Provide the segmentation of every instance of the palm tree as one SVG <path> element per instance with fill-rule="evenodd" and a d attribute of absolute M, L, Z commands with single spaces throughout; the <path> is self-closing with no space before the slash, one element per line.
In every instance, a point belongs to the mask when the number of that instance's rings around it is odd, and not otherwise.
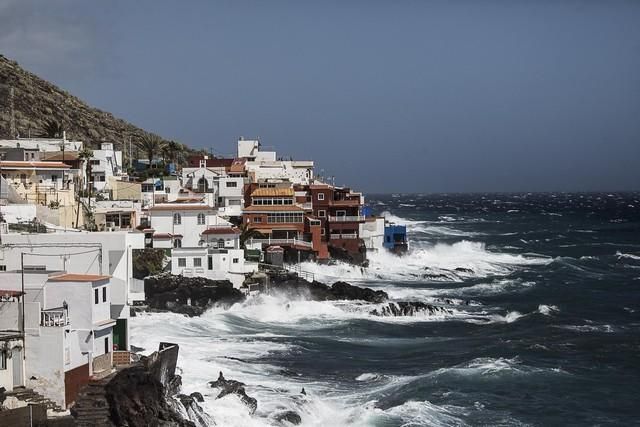
<path fill-rule="evenodd" d="M 65 129 L 62 124 L 52 119 L 50 119 L 45 122 L 42 132 L 39 136 L 45 138 L 62 138 Z"/>
<path fill-rule="evenodd" d="M 240 227 L 241 234 L 240 235 L 240 246 L 242 249 L 246 249 L 246 243 L 249 239 L 263 237 L 263 234 L 256 229 L 249 228 L 249 223 L 243 223 Z"/>
<path fill-rule="evenodd" d="M 183 148 L 182 144 L 172 140 L 167 143 L 166 147 L 168 151 L 169 155 L 169 158 L 171 162 L 176 162 L 176 160 L 178 156 L 182 152 Z"/>
<path fill-rule="evenodd" d="M 154 134 L 148 134 L 143 137 L 138 144 L 140 148 L 146 153 L 149 161 L 149 168 L 151 168 L 152 163 L 154 155 L 159 152 L 162 151 L 164 144 L 163 140 L 158 136 Z"/>

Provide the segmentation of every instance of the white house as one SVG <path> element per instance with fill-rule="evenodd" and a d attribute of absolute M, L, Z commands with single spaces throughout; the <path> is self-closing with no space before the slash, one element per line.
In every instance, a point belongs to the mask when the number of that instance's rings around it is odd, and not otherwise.
<path fill-rule="evenodd" d="M 238 157 L 246 159 L 245 168 L 252 182 L 257 182 L 270 179 L 280 179 L 289 180 L 292 184 L 308 185 L 313 182 L 314 176 L 314 161 L 277 160 L 276 151 L 262 151 L 259 141 L 255 140 L 248 140 L 240 139 L 238 142 L 238 147 L 237 151 Z"/>
<path fill-rule="evenodd" d="M 102 143 L 99 150 L 93 150 L 93 157 L 89 160 L 91 167 L 91 177 L 90 182 L 97 191 L 104 191 L 108 181 L 109 181 L 109 177 L 121 175 L 123 170 L 122 157 L 122 152 L 114 149 L 113 143 Z"/>
<path fill-rule="evenodd" d="M 246 261 L 244 255 L 244 250 L 240 248 L 240 230 L 229 225 L 209 227 L 201 233 L 201 240 L 203 244 L 197 247 L 185 247 L 173 249 L 171 253 L 171 273 L 176 275 L 205 277 L 214 280 L 222 280 L 226 279 L 232 282 L 235 287 L 240 287 L 244 281 L 246 274 L 257 271 L 258 267 L 257 263 Z"/>
<path fill-rule="evenodd" d="M 117 319 L 115 342 L 122 349 L 129 349 L 129 305 L 135 300 L 144 300 L 144 291 L 139 281 L 133 281 L 132 250 L 144 248 L 144 234 L 139 232 L 116 231 L 112 232 L 75 232 L 43 233 L 12 233 L 2 234 L 2 243 L 0 247 L 0 271 L 16 271 L 21 269 L 21 253 L 24 253 L 24 263 L 25 271 L 70 271 L 86 274 L 107 275 L 111 276 L 111 318 Z"/>
<path fill-rule="evenodd" d="M 81 151 L 83 146 L 83 141 L 71 141 L 64 138 L 23 138 L 4 140 L 0 140 L 0 147 L 15 148 L 23 148 L 29 150 L 36 150 L 42 152 L 60 152 L 64 146 L 65 151 Z"/>
<path fill-rule="evenodd" d="M 147 209 L 148 219 L 148 226 L 154 231 L 153 238 L 153 247 L 162 248 L 203 247 L 201 235 L 207 228 L 215 226 L 231 226 L 229 222 L 218 216 L 216 210 L 204 204 L 182 203 L 169 203 L 165 204 L 158 204 Z"/>
<path fill-rule="evenodd" d="M 244 206 L 244 200 L 243 193 L 245 178 L 241 177 L 235 177 L 225 176 L 219 178 L 217 181 L 218 193 L 218 200 L 219 214 L 226 217 L 238 217 L 242 216 L 242 210 Z"/>
<path fill-rule="evenodd" d="M 24 272 L 25 289 L 24 318 L 25 342 L 25 368 L 26 386 L 35 390 L 63 407 L 70 407 L 83 384 L 87 384 L 91 376 L 110 372 L 112 366 L 113 332 L 116 320 L 111 317 L 111 290 L 109 276 L 86 274 L 69 274 L 62 272 L 39 271 L 35 272 Z M 16 290 L 20 288 L 22 279 L 20 272 L 0 273 L 0 279 L 10 288 Z"/>

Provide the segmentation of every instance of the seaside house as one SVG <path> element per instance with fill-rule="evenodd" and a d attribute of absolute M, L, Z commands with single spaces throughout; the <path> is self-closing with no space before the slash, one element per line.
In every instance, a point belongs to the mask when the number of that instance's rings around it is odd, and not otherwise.
<path fill-rule="evenodd" d="M 109 276 L 88 274 L 73 274 L 57 271 L 29 271 L 25 269 L 24 276 L 18 271 L 0 273 L 0 278 L 7 287 L 15 291 L 21 287 L 24 277 L 24 294 L 25 385 L 43 395 L 65 409 L 72 404 L 82 386 L 88 383 L 90 378 L 107 374 L 112 370 L 113 332 L 116 320 L 111 317 L 111 289 Z"/>
<path fill-rule="evenodd" d="M 144 249 L 144 234 L 136 231 L 75 232 L 37 233 L 3 233 L 0 237 L 0 271 L 17 271 L 21 269 L 21 258 L 24 258 L 24 271 L 71 271 L 85 274 L 110 275 L 110 301 L 111 318 L 116 320 L 114 331 L 114 342 L 123 350 L 129 349 L 129 321 L 130 313 L 129 306 L 136 301 L 144 300 L 144 289 L 141 282 L 133 279 L 132 251 L 136 249 Z"/>
<path fill-rule="evenodd" d="M 91 176 L 89 182 L 99 193 L 105 190 L 111 177 L 122 175 L 123 166 L 122 161 L 122 152 L 114 149 L 113 143 L 102 143 L 99 149 L 93 150 L 93 157 L 89 160 L 90 164 Z"/>

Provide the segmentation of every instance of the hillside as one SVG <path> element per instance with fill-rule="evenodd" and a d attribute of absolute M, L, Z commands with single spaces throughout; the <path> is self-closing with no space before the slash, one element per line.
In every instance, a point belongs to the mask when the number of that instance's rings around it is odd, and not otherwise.
<path fill-rule="evenodd" d="M 134 142 L 150 133 L 114 116 L 110 113 L 91 107 L 81 100 L 56 86 L 23 69 L 15 62 L 0 55 L 0 138 L 12 138 L 11 131 L 11 88 L 13 88 L 13 105 L 15 129 L 21 137 L 36 136 L 40 134 L 46 121 L 54 120 L 62 125 L 66 131 L 68 139 L 81 140 L 95 148 L 102 141 L 112 142 L 119 146 L 131 136 Z"/>

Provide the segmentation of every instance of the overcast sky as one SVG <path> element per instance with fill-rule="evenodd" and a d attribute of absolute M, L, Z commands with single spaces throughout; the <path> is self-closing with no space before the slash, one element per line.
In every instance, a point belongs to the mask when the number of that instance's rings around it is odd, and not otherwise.
<path fill-rule="evenodd" d="M 0 53 L 94 105 L 146 129 L 195 147 L 212 147 L 215 153 L 233 153 L 238 136 L 259 137 L 265 146 L 273 146 L 283 156 L 316 160 L 317 172 L 336 176 L 336 184 L 346 184 L 370 192 L 429 192 L 595 190 L 640 189 L 640 1 L 517 1 L 340 0 L 170 1 L 61 1 L 0 0 Z"/>

